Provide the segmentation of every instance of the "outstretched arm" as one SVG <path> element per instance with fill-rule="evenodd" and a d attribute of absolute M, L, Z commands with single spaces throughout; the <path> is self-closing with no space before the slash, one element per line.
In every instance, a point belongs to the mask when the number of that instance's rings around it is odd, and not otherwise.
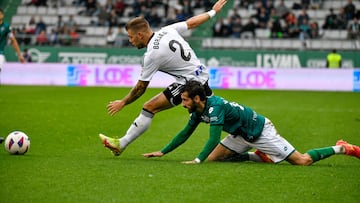
<path fill-rule="evenodd" d="M 139 80 L 136 85 L 132 89 L 129 93 L 129 94 L 124 97 L 123 99 L 110 102 L 107 106 L 108 111 L 111 116 L 115 115 L 116 113 L 124 108 L 124 106 L 133 102 L 143 95 L 149 83 L 149 81 L 143 81 Z"/>
<path fill-rule="evenodd" d="M 174 137 L 172 141 L 165 146 L 161 151 L 159 151 L 148 153 L 143 154 L 143 156 L 147 158 L 154 157 L 160 157 L 172 151 L 185 142 L 191 135 L 194 131 L 196 129 L 197 125 L 195 125 L 193 126 L 188 123 L 183 130 L 182 130 Z"/>
<path fill-rule="evenodd" d="M 13 47 L 17 54 L 18 58 L 21 63 L 24 63 L 25 61 L 21 53 L 19 46 L 15 37 L 12 33 L 11 33 L 9 38 Z"/>
<path fill-rule="evenodd" d="M 214 5 L 211 11 L 194 16 L 187 20 L 186 21 L 186 22 L 188 29 L 192 29 L 200 25 L 208 20 L 216 14 L 220 12 L 223 7 L 226 3 L 228 1 L 224 0 L 218 0 Z"/>

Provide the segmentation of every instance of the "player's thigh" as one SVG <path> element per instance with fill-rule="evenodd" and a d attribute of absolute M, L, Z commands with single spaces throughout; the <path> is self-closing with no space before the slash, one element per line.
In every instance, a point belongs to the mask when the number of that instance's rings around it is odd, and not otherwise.
<path fill-rule="evenodd" d="M 230 157 L 234 155 L 235 153 L 236 152 L 232 151 L 221 144 L 218 144 L 215 148 L 209 155 L 207 159 L 209 160 L 207 161 L 221 161 L 225 160 Z"/>
<path fill-rule="evenodd" d="M 163 110 L 179 105 L 182 101 L 181 97 L 181 93 L 184 87 L 184 85 L 177 83 L 172 83 L 172 84 L 168 86 L 165 90 L 154 97 L 147 102 L 145 103 L 144 108 L 149 111 L 153 113 L 156 113 Z"/>
<path fill-rule="evenodd" d="M 150 112 L 155 113 L 159 112 L 166 109 L 173 107 L 172 103 L 171 105 L 170 103 L 166 97 L 163 93 L 163 91 L 152 98 L 144 104 L 143 108 Z"/>
<path fill-rule="evenodd" d="M 264 127 L 261 136 L 255 141 L 251 143 L 249 143 L 252 147 L 257 149 L 269 155 L 272 160 L 276 163 L 280 162 L 286 159 L 293 153 L 294 153 L 295 149 L 288 141 L 279 135 L 272 122 L 268 119 L 266 119 Z"/>

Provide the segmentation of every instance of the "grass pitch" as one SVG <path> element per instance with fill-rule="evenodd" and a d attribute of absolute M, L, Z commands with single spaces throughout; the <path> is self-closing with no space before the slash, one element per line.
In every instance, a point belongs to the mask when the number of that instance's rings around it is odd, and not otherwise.
<path fill-rule="evenodd" d="M 0 136 L 4 137 L 13 130 L 23 130 L 31 139 L 30 151 L 24 156 L 9 155 L 2 145 L 0 151 L 0 202 L 193 202 L 358 202 L 360 198 L 360 160 L 353 157 L 337 155 L 316 163 L 311 167 L 293 166 L 285 162 L 277 165 L 246 162 L 242 163 L 205 163 L 198 165 L 183 165 L 181 161 L 194 159 L 200 151 L 208 137 L 208 125 L 201 124 L 190 139 L 176 150 L 161 158 L 146 159 L 141 156 L 142 153 L 160 150 L 186 124 L 189 114 L 180 106 L 157 114 L 149 130 L 127 148 L 120 157 L 113 157 L 107 149 L 103 148 L 98 137 L 100 132 L 110 136 L 122 136 L 139 112 L 144 102 L 162 90 L 158 89 L 150 89 L 137 101 L 124 109 L 114 117 L 107 115 L 106 106 L 109 101 L 121 98 L 128 92 L 129 88 L 67 87 L 0 86 Z M 360 94 L 347 92 L 256 91 L 242 90 L 215 90 L 215 94 L 251 107 L 259 113 L 271 119 L 279 132 L 301 152 L 305 152 L 309 149 L 334 145 L 339 138 L 360 145 Z"/>

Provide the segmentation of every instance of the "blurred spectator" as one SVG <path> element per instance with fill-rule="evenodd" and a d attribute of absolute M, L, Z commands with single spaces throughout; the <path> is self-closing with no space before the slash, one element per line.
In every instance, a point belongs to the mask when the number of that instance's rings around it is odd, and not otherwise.
<path fill-rule="evenodd" d="M 36 26 L 35 33 L 38 34 L 43 30 L 47 31 L 46 30 L 47 26 L 43 20 L 42 16 L 39 16 L 38 19 L 38 23 L 37 21 Z"/>
<path fill-rule="evenodd" d="M 241 33 L 244 34 L 248 32 L 250 32 L 252 35 L 254 39 L 256 36 L 256 31 L 255 33 L 256 27 L 256 25 L 252 17 L 249 17 L 248 22 L 244 25 Z"/>
<path fill-rule="evenodd" d="M 134 17 L 140 16 L 141 12 L 142 12 L 142 8 L 140 7 L 145 6 L 145 2 L 144 4 L 143 0 L 135 0 L 133 4 L 132 3 L 133 12 L 132 16 L 136 16 Z"/>
<path fill-rule="evenodd" d="M 273 0 L 266 0 L 264 1 L 263 2 L 263 7 L 265 7 L 266 11 L 266 13 L 269 17 L 272 9 L 273 10 L 275 8 L 273 2 Z"/>
<path fill-rule="evenodd" d="M 293 21 L 289 21 L 289 23 L 287 22 L 285 27 L 285 31 L 284 31 L 285 33 L 288 38 L 299 38 L 300 29 L 299 29 L 298 25 L 297 20 Z"/>
<path fill-rule="evenodd" d="M 117 27 L 118 25 L 118 17 L 116 13 L 116 10 L 114 9 L 112 9 L 108 17 L 107 22 L 108 26 L 111 27 Z"/>
<path fill-rule="evenodd" d="M 337 28 L 340 29 L 346 29 L 347 27 L 348 21 L 346 15 L 345 10 L 344 8 L 340 8 L 339 10 L 339 14 L 338 12 L 336 20 L 337 22 Z"/>
<path fill-rule="evenodd" d="M 278 4 L 277 4 L 275 8 L 277 16 L 279 16 L 281 18 L 285 18 L 289 11 L 289 8 L 285 5 L 284 0 L 280 0 Z"/>
<path fill-rule="evenodd" d="M 99 10 L 100 7 L 102 7 L 98 5 L 97 0 L 87 0 L 85 6 L 86 9 L 85 12 L 87 16 L 96 16 L 98 14 Z"/>
<path fill-rule="evenodd" d="M 108 26 L 108 23 L 109 13 L 107 13 L 104 7 L 100 7 L 99 10 L 99 12 L 97 16 L 97 21 L 94 21 L 91 23 L 97 26 Z"/>
<path fill-rule="evenodd" d="M 181 1 L 181 5 L 183 9 L 183 12 L 185 16 L 185 19 L 187 19 L 193 16 L 194 13 L 193 10 L 190 0 L 183 0 L 185 1 Z"/>
<path fill-rule="evenodd" d="M 36 23 L 34 15 L 33 17 L 32 15 L 29 21 L 26 25 L 26 34 L 35 34 L 36 30 Z"/>
<path fill-rule="evenodd" d="M 49 41 L 45 30 L 43 30 L 37 35 L 36 40 L 36 45 L 48 45 L 49 43 Z"/>
<path fill-rule="evenodd" d="M 25 49 L 27 48 L 23 49 L 23 51 L 22 55 L 25 61 L 25 62 L 30 63 L 32 62 L 32 59 L 30 54 L 29 54 L 27 49 Z"/>
<path fill-rule="evenodd" d="M 213 27 L 213 36 L 216 37 L 225 37 L 230 36 L 231 31 L 230 30 L 227 24 L 225 24 L 224 19 L 220 17 Z"/>
<path fill-rule="evenodd" d="M 330 14 L 327 15 L 325 19 L 324 25 L 321 27 L 324 29 L 336 29 L 338 28 L 337 15 L 334 13 L 333 8 L 329 8 Z"/>
<path fill-rule="evenodd" d="M 119 17 L 123 16 L 124 12 L 126 8 L 126 5 L 123 0 L 116 0 L 114 7 L 116 11 L 116 13 Z"/>
<path fill-rule="evenodd" d="M 283 30 L 281 24 L 280 25 L 280 20 L 278 16 L 274 16 L 269 22 L 270 33 L 270 37 L 273 38 L 282 38 L 283 36 Z"/>
<path fill-rule="evenodd" d="M 17 39 L 19 39 L 19 43 L 21 44 L 28 45 L 31 43 L 31 37 L 26 31 L 26 26 L 24 25 L 21 29 L 17 30 L 18 35 L 21 36 Z"/>
<path fill-rule="evenodd" d="M 297 19 L 294 13 L 293 12 L 289 12 L 285 18 L 285 23 L 288 24 L 296 24 L 294 23 L 298 24 Z"/>
<path fill-rule="evenodd" d="M 310 18 L 308 14 L 307 15 L 307 11 L 306 9 L 302 9 L 298 17 L 297 16 L 297 20 L 300 27 L 301 26 L 303 22 L 309 22 L 310 20 Z M 306 19 L 306 21 L 303 20 Z"/>
<path fill-rule="evenodd" d="M 337 53 L 336 49 L 333 49 L 332 52 L 327 55 L 326 66 L 328 68 L 341 68 L 342 64 L 342 59 L 341 55 Z"/>
<path fill-rule="evenodd" d="M 183 8 L 183 6 L 182 6 L 178 4 L 179 5 L 177 5 L 173 8 L 175 9 L 176 21 L 178 22 L 187 20 L 186 19 L 186 18 Z"/>
<path fill-rule="evenodd" d="M 144 16 L 144 17 L 149 15 L 150 11 L 148 7 L 147 8 L 145 4 L 141 6 L 141 9 L 140 16 Z"/>
<path fill-rule="evenodd" d="M 230 18 L 231 22 L 230 25 L 232 33 L 231 31 L 231 33 L 232 37 L 239 38 L 241 37 L 241 32 L 243 31 L 243 27 L 242 22 L 240 17 L 236 17 L 238 18 Z"/>
<path fill-rule="evenodd" d="M 261 7 L 259 11 L 260 11 L 257 15 L 256 17 L 258 22 L 258 24 L 257 24 L 259 28 L 263 28 L 263 29 L 267 28 L 269 17 L 267 13 L 266 14 L 266 9 L 263 7 Z"/>
<path fill-rule="evenodd" d="M 319 32 L 320 32 L 318 23 L 315 21 L 314 21 L 310 23 L 310 37 L 313 39 L 319 38 L 320 37 Z"/>
<path fill-rule="evenodd" d="M 194 0 L 194 8 L 203 8 L 203 1 L 201 0 Z"/>
<path fill-rule="evenodd" d="M 58 17 L 56 23 L 55 22 L 56 32 L 59 32 L 57 33 L 62 34 L 64 31 L 65 24 L 63 20 L 61 15 L 58 15 Z"/>
<path fill-rule="evenodd" d="M 175 11 L 174 9 L 169 7 L 168 11 L 167 12 L 165 25 L 169 25 L 174 23 L 177 22 Z"/>
<path fill-rule="evenodd" d="M 299 25 L 300 34 L 299 36 L 300 40 L 304 41 L 305 39 L 309 39 L 310 37 L 310 26 L 308 20 L 305 18 L 302 19 L 302 23 L 303 24 Z"/>
<path fill-rule="evenodd" d="M 74 16 L 73 15 L 69 15 L 69 16 L 68 20 L 63 24 L 66 26 L 70 29 L 77 28 L 77 23 L 74 19 Z"/>
<path fill-rule="evenodd" d="M 70 34 L 70 30 L 66 27 L 64 27 L 64 31 L 63 34 L 60 35 L 60 44 L 66 46 L 67 46 L 71 45 L 72 41 Z"/>
<path fill-rule="evenodd" d="M 233 9 L 230 14 L 231 16 L 231 20 L 236 20 L 237 18 L 241 18 L 240 14 L 239 13 L 237 8 L 233 8 Z"/>
<path fill-rule="evenodd" d="M 358 18 L 356 17 L 355 16 L 351 23 L 350 21 L 347 31 L 348 29 L 348 38 L 351 39 L 360 39 L 360 25 L 358 21 Z"/>
<path fill-rule="evenodd" d="M 74 27 L 68 30 L 70 30 L 69 36 L 70 34 L 71 41 L 71 45 L 76 45 L 78 44 L 80 39 L 80 35 L 77 33 L 76 28 L 77 27 Z"/>
<path fill-rule="evenodd" d="M 349 20 L 353 19 L 354 16 L 356 11 L 356 8 L 352 1 L 353 0 L 347 0 L 347 4 L 344 7 L 345 12 L 347 20 Z"/>
<path fill-rule="evenodd" d="M 157 8 L 152 6 L 151 11 L 147 17 L 146 18 L 148 21 L 150 25 L 150 27 L 159 27 L 162 21 L 161 17 L 158 15 Z"/>
<path fill-rule="evenodd" d="M 55 45 L 59 43 L 59 38 L 58 33 L 55 29 L 51 29 L 49 36 L 49 44 L 51 45 Z"/>
<path fill-rule="evenodd" d="M 130 46 L 130 42 L 129 42 L 127 34 L 125 28 L 121 27 L 118 27 L 117 32 L 117 33 L 114 46 L 119 47 L 123 47 Z"/>
<path fill-rule="evenodd" d="M 101 6 L 104 7 L 106 12 L 109 13 L 114 9 L 115 9 L 113 2 L 113 0 L 106 0 L 105 5 Z"/>

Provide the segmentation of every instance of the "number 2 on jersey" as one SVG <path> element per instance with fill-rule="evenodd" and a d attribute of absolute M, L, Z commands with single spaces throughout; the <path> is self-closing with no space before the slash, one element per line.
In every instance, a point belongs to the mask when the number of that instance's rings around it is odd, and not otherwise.
<path fill-rule="evenodd" d="M 169 47 L 171 51 L 175 52 L 176 51 L 176 47 L 173 45 L 176 44 L 180 47 L 180 53 L 183 60 L 188 61 L 191 59 L 191 55 L 189 52 L 187 56 L 185 56 L 184 48 L 183 47 L 181 43 L 175 40 L 171 40 L 169 43 Z"/>

